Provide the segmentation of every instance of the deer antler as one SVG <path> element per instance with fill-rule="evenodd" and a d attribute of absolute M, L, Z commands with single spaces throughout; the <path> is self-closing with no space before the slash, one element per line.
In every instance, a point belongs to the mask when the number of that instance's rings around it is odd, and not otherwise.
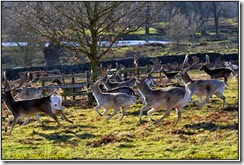
<path fill-rule="evenodd" d="M 186 68 L 181 72 L 185 73 L 188 72 L 191 68 L 193 66 L 199 63 L 199 61 L 200 61 L 198 57 L 194 56 L 193 58 L 192 56 L 193 61 L 192 65 L 191 65 Z M 188 58 L 187 56 L 185 59 L 184 63 L 186 60 L 187 57 L 187 61 L 187 62 L 189 66 Z"/>
<path fill-rule="evenodd" d="M 206 60 L 205 64 L 206 64 L 210 63 L 210 59 L 208 55 L 206 53 Z"/>
<path fill-rule="evenodd" d="M 134 64 L 136 69 L 137 75 L 138 78 L 140 74 L 139 64 L 138 63 L 138 58 L 135 58 L 134 60 Z"/>
<path fill-rule="evenodd" d="M 182 65 L 182 69 L 184 69 L 188 67 L 189 65 L 188 59 L 189 61 L 188 57 L 188 53 L 185 57 L 185 58 Z"/>

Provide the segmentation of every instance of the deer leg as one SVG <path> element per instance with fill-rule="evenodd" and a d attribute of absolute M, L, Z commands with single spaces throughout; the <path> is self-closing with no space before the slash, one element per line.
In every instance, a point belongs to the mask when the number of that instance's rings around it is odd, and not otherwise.
<path fill-rule="evenodd" d="M 40 119 L 40 116 L 39 115 L 35 115 L 36 118 L 41 126 L 43 126 L 44 125 Z"/>
<path fill-rule="evenodd" d="M 227 76 L 224 76 L 224 82 L 227 84 L 228 79 Z"/>
<path fill-rule="evenodd" d="M 123 107 L 122 110 L 122 115 L 120 119 L 120 122 L 122 120 L 125 115 L 126 111 L 128 107 Z"/>
<path fill-rule="evenodd" d="M 216 94 L 217 97 L 223 100 L 223 108 L 225 105 L 225 103 L 226 97 L 222 95 L 224 94 Z"/>
<path fill-rule="evenodd" d="M 200 104 L 202 103 L 202 96 L 197 97 L 199 98 Z"/>
<path fill-rule="evenodd" d="M 50 111 L 47 111 L 46 114 L 50 116 L 52 118 L 58 123 L 58 127 L 63 127 L 60 123 L 58 119 L 55 115 L 56 114 L 53 114 L 51 109 L 50 107 Z"/>
<path fill-rule="evenodd" d="M 106 110 L 105 108 L 102 114 L 102 116 L 106 116 L 108 112 L 107 108 Z"/>
<path fill-rule="evenodd" d="M 97 113 L 101 116 L 103 115 L 99 112 L 99 110 L 101 107 L 101 105 L 98 105 L 94 108 Z"/>
<path fill-rule="evenodd" d="M 152 122 L 153 122 L 156 120 L 152 119 L 151 115 L 152 113 L 157 111 L 157 109 L 154 108 L 150 109 L 147 113 L 148 116 Z"/>
<path fill-rule="evenodd" d="M 30 118 L 31 117 L 27 117 L 21 126 L 24 126 L 29 122 Z"/>
<path fill-rule="evenodd" d="M 178 118 L 177 119 L 175 123 L 174 122 L 174 126 L 176 126 L 181 117 L 181 112 L 182 114 L 183 108 L 181 107 L 177 107 Z"/>
<path fill-rule="evenodd" d="M 141 118 L 144 110 L 145 111 L 151 109 L 151 106 L 147 105 L 143 106 L 145 107 L 142 107 L 140 111 L 139 122 L 142 123 Z"/>
<path fill-rule="evenodd" d="M 14 118 L 13 117 L 9 118 L 9 119 L 4 128 L 5 130 L 5 132 L 7 132 L 7 128 L 10 122 L 13 121 Z"/>
<path fill-rule="evenodd" d="M 12 114 L 8 109 L 7 112 L 5 116 L 3 116 L 4 119 L 8 117 L 8 115 Z"/>
<path fill-rule="evenodd" d="M 61 117 L 65 120 L 70 123 L 74 123 L 72 121 L 67 118 L 63 111 L 61 111 Z"/>
<path fill-rule="evenodd" d="M 163 119 L 170 115 L 170 112 L 172 108 L 168 108 L 167 106 L 166 112 L 164 116 L 158 120 L 155 121 L 154 124 L 161 122 L 162 122 Z"/>
<path fill-rule="evenodd" d="M 14 119 L 10 130 L 9 135 L 11 135 L 13 129 L 17 122 L 19 118 L 19 116 L 15 117 L 17 116 L 14 116 Z"/>
<path fill-rule="evenodd" d="M 119 107 L 115 107 L 114 109 L 114 113 L 112 115 L 108 115 L 110 116 L 105 120 L 108 120 L 114 116 L 118 113 Z"/>
<path fill-rule="evenodd" d="M 204 99 L 204 103 L 203 101 L 198 107 L 195 108 L 198 109 L 199 109 L 205 104 L 209 101 L 210 95 L 207 95 L 205 101 Z"/>
<path fill-rule="evenodd" d="M 145 105 L 145 101 L 143 97 L 139 91 L 137 90 L 135 90 L 135 92 L 139 97 L 143 105 Z"/>

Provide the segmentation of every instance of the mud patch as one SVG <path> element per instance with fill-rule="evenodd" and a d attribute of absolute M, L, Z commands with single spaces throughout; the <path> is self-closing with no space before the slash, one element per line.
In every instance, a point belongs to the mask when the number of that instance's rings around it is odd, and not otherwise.
<path fill-rule="evenodd" d="M 116 135 L 112 134 L 107 134 L 109 135 L 100 136 L 102 137 L 98 140 L 94 141 L 87 141 L 86 144 L 88 146 L 98 147 L 102 145 L 105 145 L 109 143 L 119 142 L 122 141 L 122 138 L 118 138 Z"/>

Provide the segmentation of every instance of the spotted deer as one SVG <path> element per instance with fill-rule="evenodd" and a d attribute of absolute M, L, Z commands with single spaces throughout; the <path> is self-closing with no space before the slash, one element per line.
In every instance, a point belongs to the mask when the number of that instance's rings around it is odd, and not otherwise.
<path fill-rule="evenodd" d="M 191 67 L 199 62 L 199 59 L 196 59 L 196 61 L 194 61 L 192 65 L 191 65 L 179 72 L 176 76 L 178 79 L 182 80 L 185 85 L 185 86 L 189 88 L 191 92 L 191 95 L 196 95 L 198 98 L 199 96 L 200 104 L 196 109 L 200 109 L 202 106 L 208 102 L 211 96 L 215 94 L 218 97 L 223 100 L 223 108 L 225 105 L 225 101 L 226 99 L 223 93 L 225 89 L 226 84 L 223 82 L 219 80 L 214 79 L 206 80 L 195 80 L 191 79 L 191 78 L 187 72 L 191 69 Z M 202 97 L 206 95 L 206 99 L 203 101 L 202 102 Z"/>

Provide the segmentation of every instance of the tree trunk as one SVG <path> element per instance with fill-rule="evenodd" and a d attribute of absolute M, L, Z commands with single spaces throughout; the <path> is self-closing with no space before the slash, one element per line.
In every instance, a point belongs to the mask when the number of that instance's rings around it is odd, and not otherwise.
<path fill-rule="evenodd" d="M 215 28 L 216 36 L 219 36 L 219 27 L 218 20 L 218 16 L 216 16 L 215 18 L 214 16 Z"/>
<path fill-rule="evenodd" d="M 93 84 L 96 80 L 98 76 L 98 64 L 99 60 L 98 62 L 97 58 L 91 58 L 90 61 L 91 71 L 90 80 L 87 80 L 91 83 L 89 84 Z M 95 101 L 95 99 L 92 93 L 89 93 L 88 96 L 88 105 L 92 106 Z"/>
<path fill-rule="evenodd" d="M 216 3 L 214 2 L 212 2 L 213 8 L 214 21 L 215 25 L 215 30 L 216 36 L 219 36 L 219 27 L 218 23 L 219 15 Z"/>
<path fill-rule="evenodd" d="M 145 28 L 145 35 L 149 35 L 150 33 L 149 29 L 150 23 L 150 3 L 148 3 L 146 11 L 146 15 Z"/>
<path fill-rule="evenodd" d="M 91 68 L 91 81 L 93 84 L 96 80 L 98 76 L 98 65 L 99 61 L 96 57 L 96 55 L 93 59 L 92 57 L 90 64 Z"/>

